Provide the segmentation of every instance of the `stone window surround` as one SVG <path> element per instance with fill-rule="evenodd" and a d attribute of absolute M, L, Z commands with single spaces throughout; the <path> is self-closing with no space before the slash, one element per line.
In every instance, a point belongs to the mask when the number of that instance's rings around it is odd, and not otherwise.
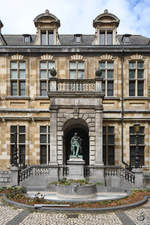
<path fill-rule="evenodd" d="M 131 165 L 131 155 L 132 157 L 131 152 L 131 151 L 132 146 L 135 150 L 136 146 L 136 133 L 131 131 L 134 129 L 134 126 L 129 126 L 129 149 L 130 153 L 129 154 L 129 160 Z M 144 164 L 142 165 L 145 165 L 144 158 L 145 160 L 144 154 L 145 156 L 145 126 L 141 125 L 140 124 L 140 128 L 144 129 L 143 130 L 143 132 L 139 132 L 140 137 L 143 137 L 144 138 L 143 142 L 144 140 L 144 143 L 139 143 L 139 147 L 143 148 L 143 155 L 139 155 L 142 156 L 143 156 L 143 160 Z M 135 142 L 134 144 L 132 143 L 131 142 L 131 136 L 134 136 L 134 142 Z"/>
<path fill-rule="evenodd" d="M 36 69 L 37 73 L 36 71 L 37 76 L 36 83 L 36 98 L 47 98 L 47 96 L 41 96 L 40 93 L 40 63 L 46 61 L 44 62 L 52 61 L 54 62 L 56 71 L 57 72 L 56 77 L 58 76 L 58 60 L 53 55 L 45 54 L 47 55 L 42 55 L 41 57 L 37 59 L 37 65 Z"/>
<path fill-rule="evenodd" d="M 54 45 L 54 30 L 52 29 L 43 29 L 41 30 L 40 31 L 40 44 L 43 45 Z M 53 44 L 49 44 L 49 33 L 53 33 Z M 45 33 L 46 35 L 46 43 L 44 44 L 42 44 L 42 34 Z"/>
<path fill-rule="evenodd" d="M 22 96 L 26 96 L 26 62 L 23 60 L 11 60 L 10 63 L 10 90 L 11 88 L 10 92 L 11 96 Z M 16 90 L 17 94 L 15 95 L 14 94 L 14 89 L 12 89 L 12 85 L 15 81 L 16 85 Z M 20 87 L 22 86 L 20 86 L 22 82 L 24 83 L 25 87 L 25 95 L 24 95 L 21 93 L 23 90 L 24 89 Z M 21 71 L 25 72 L 25 77 L 20 77 L 21 73 Z M 16 77 L 14 78 L 12 74 L 13 71 L 17 72 L 16 73 Z M 21 63 L 24 64 L 25 67 L 24 68 L 20 68 Z M 12 64 L 15 64 L 16 66 L 14 69 L 12 66 Z"/>
<path fill-rule="evenodd" d="M 39 76 L 40 84 L 39 86 L 40 90 L 39 89 L 40 94 L 39 92 L 40 96 L 48 96 L 46 95 L 41 95 L 41 84 L 42 80 L 44 82 L 46 82 L 47 91 L 48 91 L 49 81 L 49 69 L 50 71 L 49 67 L 49 63 L 53 63 L 54 64 L 54 68 L 56 68 L 55 61 L 53 60 L 40 60 L 40 69 L 39 67 L 40 73 L 40 78 Z M 41 71 L 44 70 L 46 71 L 46 78 L 45 79 L 41 78 Z M 41 67 L 41 63 L 46 63 L 46 69 L 42 69 Z"/>
<path fill-rule="evenodd" d="M 16 54 L 18 55 L 13 55 L 8 58 L 7 61 L 7 81 L 8 79 L 7 88 L 7 96 L 11 98 L 15 98 L 20 97 L 18 98 L 23 98 L 23 99 L 29 96 L 29 69 L 30 71 L 29 66 L 29 58 L 27 57 L 22 56 L 24 55 L 20 55 Z M 13 62 L 14 61 L 20 62 L 24 61 L 25 63 L 25 84 L 26 94 L 25 96 L 21 96 L 17 95 L 18 96 L 12 96 L 11 93 L 11 72 L 10 74 L 11 70 L 11 62 Z"/>
<path fill-rule="evenodd" d="M 99 44 L 102 45 L 113 45 L 113 34 L 113 30 L 111 29 L 100 29 L 99 32 Z M 111 41 L 112 43 L 110 44 L 108 44 L 108 33 L 111 33 L 112 37 L 111 35 Z M 104 44 L 102 44 L 100 43 L 101 39 L 101 35 L 103 32 L 104 36 Z"/>
<path fill-rule="evenodd" d="M 115 97 L 115 91 L 116 93 L 115 84 L 115 73 L 116 75 L 115 61 L 113 57 L 105 57 L 107 58 L 101 57 L 97 62 L 97 68 L 99 68 L 100 63 L 105 62 L 105 64 L 106 66 L 106 61 L 107 63 L 109 62 L 113 63 L 113 79 L 110 80 L 113 81 L 113 95 L 111 96 L 108 95 L 108 91 L 107 84 L 108 80 L 106 76 L 104 80 L 105 82 L 105 97 L 112 98 L 110 97 Z M 105 74 L 107 74 L 108 68 L 105 66 Z"/>
<path fill-rule="evenodd" d="M 85 68 L 84 61 L 76 60 L 71 60 L 69 63 L 69 78 L 72 79 L 84 79 L 85 77 Z M 75 72 L 75 78 L 70 78 L 71 75 L 70 72 L 73 71 Z M 83 72 L 83 78 L 79 78 L 79 72 Z M 71 67 L 71 63 L 74 63 L 75 64 L 75 68 L 73 70 Z M 83 67 L 84 68 L 79 68 L 79 63 L 82 63 Z"/>
<path fill-rule="evenodd" d="M 20 159 L 20 154 L 19 156 L 20 152 L 20 148 L 21 149 L 23 148 L 20 146 L 24 146 L 24 162 L 20 162 L 20 163 L 25 164 L 26 158 L 26 146 L 27 140 L 26 142 L 27 138 L 26 136 L 27 132 L 27 128 L 26 125 L 22 124 L 11 124 L 10 127 L 10 153 L 11 151 L 11 146 L 14 146 L 15 144 L 15 142 L 11 142 L 11 138 L 13 134 L 11 131 L 12 126 L 13 127 L 16 127 L 17 129 L 17 146 L 18 160 L 19 163 Z M 20 135 L 24 135 L 25 140 L 24 142 L 20 142 Z M 25 128 L 25 132 L 21 132 L 20 129 L 20 127 L 24 127 Z M 10 159 L 11 161 L 11 158 Z"/>
<path fill-rule="evenodd" d="M 41 158 L 41 149 L 42 147 L 41 146 L 45 146 L 46 148 L 46 159 L 45 157 L 46 161 L 46 164 L 48 164 L 50 159 L 50 136 L 48 135 L 50 135 L 49 131 L 50 133 L 50 123 L 49 125 L 41 124 L 40 123 L 40 163 L 42 159 Z M 41 137 L 42 135 L 46 136 L 46 141 L 45 142 L 41 142 Z M 42 132 L 41 129 L 41 127 L 45 127 L 46 128 L 46 132 Z"/>
<path fill-rule="evenodd" d="M 128 66 L 128 96 L 132 98 L 133 97 L 139 97 L 139 98 L 142 97 L 147 96 L 144 94 L 146 94 L 145 92 L 146 88 L 145 86 L 147 82 L 144 81 L 146 81 L 146 77 L 145 73 L 146 69 L 145 61 L 142 57 L 142 59 L 138 58 L 132 59 L 132 58 L 127 60 L 129 61 L 127 62 Z M 130 62 L 134 62 L 136 63 L 135 72 L 135 80 L 134 78 L 135 82 L 135 96 L 130 96 L 129 93 L 129 80 L 130 82 L 129 75 L 129 69 L 130 71 L 129 64 Z M 143 68 L 144 72 L 143 75 L 143 79 L 142 79 L 144 84 L 143 85 L 143 95 L 141 96 L 138 95 L 137 92 L 138 87 L 137 84 L 138 79 L 137 76 L 137 70 L 138 72 L 137 63 L 139 62 L 143 62 Z"/>
<path fill-rule="evenodd" d="M 67 59 L 67 65 L 66 63 L 67 69 L 67 71 L 66 69 L 68 79 L 70 79 L 70 62 L 76 61 L 77 62 L 83 62 L 84 64 L 84 79 L 88 79 L 88 75 L 87 70 L 88 72 L 87 58 L 83 57 L 82 55 L 76 54 L 71 56 L 70 57 L 68 61 Z"/>

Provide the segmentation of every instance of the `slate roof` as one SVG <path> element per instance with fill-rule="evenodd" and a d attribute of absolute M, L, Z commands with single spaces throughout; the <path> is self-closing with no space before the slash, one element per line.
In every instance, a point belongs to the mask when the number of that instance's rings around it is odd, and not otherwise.
<path fill-rule="evenodd" d="M 72 46 L 70 45 L 84 46 L 88 46 L 92 45 L 93 41 L 94 41 L 95 35 L 82 35 L 80 43 L 76 42 L 74 34 L 69 34 L 71 35 L 64 34 L 66 35 L 59 35 L 59 38 L 61 45 L 65 45 Z M 140 35 L 128 35 L 127 34 L 128 38 L 124 38 L 123 36 L 127 36 L 125 35 L 119 35 L 117 36 L 119 45 L 149 45 L 150 41 L 150 38 L 145 37 Z M 14 34 L 16 35 L 3 35 L 3 37 L 6 42 L 8 46 L 21 46 L 28 45 L 26 46 L 32 45 L 30 46 L 34 45 L 34 40 L 35 42 L 36 35 L 31 35 L 31 42 L 29 43 L 24 43 L 24 35 L 20 35 Z"/>

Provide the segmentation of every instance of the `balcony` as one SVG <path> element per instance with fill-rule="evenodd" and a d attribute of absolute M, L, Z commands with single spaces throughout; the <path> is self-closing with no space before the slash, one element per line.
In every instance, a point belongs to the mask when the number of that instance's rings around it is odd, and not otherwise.
<path fill-rule="evenodd" d="M 63 97 L 68 96 L 82 96 L 84 95 L 90 97 L 97 95 L 100 97 L 104 96 L 104 94 L 102 91 L 102 78 L 88 79 L 63 79 L 51 78 L 49 81 L 49 85 L 48 96 L 51 97 L 58 97 L 63 95 Z"/>

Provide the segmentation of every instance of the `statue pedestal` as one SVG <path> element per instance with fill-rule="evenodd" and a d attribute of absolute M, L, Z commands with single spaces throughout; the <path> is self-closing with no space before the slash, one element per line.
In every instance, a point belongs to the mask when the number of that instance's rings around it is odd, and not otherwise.
<path fill-rule="evenodd" d="M 76 157 L 70 156 L 70 158 L 67 162 L 68 172 L 67 179 L 72 179 L 76 180 L 80 179 L 84 179 L 84 168 L 85 162 L 82 158 L 78 158 Z"/>

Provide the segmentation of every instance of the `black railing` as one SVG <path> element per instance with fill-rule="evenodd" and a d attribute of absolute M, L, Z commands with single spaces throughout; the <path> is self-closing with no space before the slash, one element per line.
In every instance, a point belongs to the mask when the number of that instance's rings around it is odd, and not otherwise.
<path fill-rule="evenodd" d="M 24 169 L 19 169 L 18 172 L 18 183 L 19 183 L 25 180 L 32 175 L 33 175 L 33 168 L 32 167 L 28 167 Z"/>
<path fill-rule="evenodd" d="M 63 176 L 67 176 L 68 174 L 68 170 L 67 166 L 63 165 L 56 166 L 46 165 L 35 165 L 31 166 L 26 167 L 28 168 L 23 169 L 19 169 L 18 174 L 18 184 L 19 184 L 23 181 L 24 181 L 30 177 L 33 176 L 38 176 L 43 175 L 41 176 L 46 176 L 50 175 L 50 170 L 53 169 L 57 169 L 58 175 L 57 173 L 58 179 L 58 180 Z"/>
<path fill-rule="evenodd" d="M 49 176 L 51 172 L 51 169 L 57 169 L 57 177 L 59 181 L 62 177 L 66 177 L 68 174 L 68 169 L 67 165 L 52 166 L 50 165 L 35 165 L 26 168 L 22 170 L 20 169 L 18 173 L 18 183 L 19 183 L 27 179 L 32 176 L 41 176 L 39 175 L 45 176 Z M 101 167 L 89 166 L 85 166 L 84 169 L 84 178 L 92 176 L 93 173 L 94 175 L 94 170 L 97 170 L 104 169 L 104 176 L 117 176 L 122 177 L 130 183 L 135 183 L 135 174 L 127 169 L 123 168 L 119 166 L 108 166 Z"/>

